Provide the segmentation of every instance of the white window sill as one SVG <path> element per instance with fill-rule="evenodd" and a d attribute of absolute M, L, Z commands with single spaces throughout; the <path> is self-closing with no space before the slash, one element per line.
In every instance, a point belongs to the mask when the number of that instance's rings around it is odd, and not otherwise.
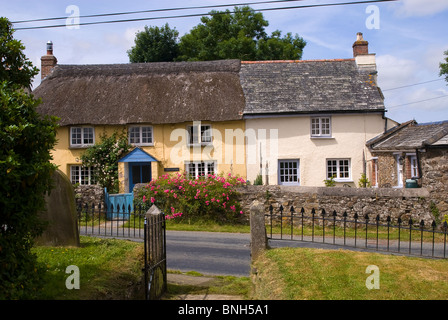
<path fill-rule="evenodd" d="M 131 143 L 132 146 L 138 147 L 153 146 L 154 146 L 154 143 Z"/>
<path fill-rule="evenodd" d="M 70 145 L 70 149 L 79 149 L 88 148 L 94 145 L 95 144 L 87 144 L 89 145 L 85 144 L 87 145 Z"/>
<path fill-rule="evenodd" d="M 335 139 L 334 137 L 330 136 L 310 136 L 310 139 L 327 139 L 332 140 L 330 139 Z"/>

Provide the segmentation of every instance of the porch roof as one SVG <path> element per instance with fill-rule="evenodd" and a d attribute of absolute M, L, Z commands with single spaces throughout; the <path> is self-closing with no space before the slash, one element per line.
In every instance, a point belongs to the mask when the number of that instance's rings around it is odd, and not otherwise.
<path fill-rule="evenodd" d="M 152 156 L 141 149 L 137 147 L 129 153 L 118 161 L 119 162 L 157 162 L 158 160 L 153 157 Z"/>

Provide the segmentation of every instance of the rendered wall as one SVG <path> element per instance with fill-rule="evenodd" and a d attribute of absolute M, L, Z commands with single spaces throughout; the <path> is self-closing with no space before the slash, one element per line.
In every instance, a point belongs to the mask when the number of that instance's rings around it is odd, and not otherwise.
<path fill-rule="evenodd" d="M 385 128 L 385 121 L 381 114 L 365 114 L 351 115 L 345 114 L 343 115 L 331 115 L 332 129 L 332 138 L 312 138 L 310 134 L 310 116 L 305 116 L 250 119 L 246 119 L 246 131 L 252 131 L 257 133 L 255 142 L 247 145 L 247 179 L 253 182 L 260 171 L 260 158 L 262 158 L 263 165 L 262 169 L 263 181 L 266 185 L 266 164 L 268 164 L 268 181 L 270 185 L 278 184 L 278 160 L 299 159 L 300 163 L 300 186 L 323 186 L 326 178 L 326 159 L 350 159 L 351 165 L 351 180 L 338 183 L 338 185 L 348 184 L 353 187 L 357 187 L 364 169 L 363 164 L 363 152 L 366 162 L 366 174 L 370 175 L 369 162 L 372 157 L 365 145 L 366 141 L 382 133 Z"/>

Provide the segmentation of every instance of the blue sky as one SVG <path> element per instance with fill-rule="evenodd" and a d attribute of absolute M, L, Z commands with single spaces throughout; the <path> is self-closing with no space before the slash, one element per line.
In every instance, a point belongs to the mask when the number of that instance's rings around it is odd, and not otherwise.
<path fill-rule="evenodd" d="M 384 93 L 387 116 L 399 122 L 416 119 L 419 123 L 448 120 L 448 84 L 439 74 L 439 64 L 444 58 L 443 52 L 448 50 L 448 0 L 400 0 L 392 2 L 271 11 L 263 12 L 265 19 L 269 21 L 268 33 L 278 29 L 284 32 L 297 33 L 307 41 L 302 58 L 306 60 L 352 58 L 352 45 L 358 32 L 362 32 L 365 40 L 369 41 L 369 51 L 376 54 L 378 69 L 378 83 Z M 46 53 L 46 42 L 50 40 L 54 42 L 54 53 L 60 64 L 128 63 L 127 50 L 132 47 L 136 32 L 143 30 L 144 26 L 160 26 L 166 23 L 178 30 L 181 36 L 200 22 L 200 17 L 181 18 L 83 26 L 76 29 L 62 28 L 19 30 L 13 36 L 22 41 L 26 48 L 25 53 L 35 66 L 40 67 L 40 57 Z M 80 15 L 121 12 L 156 9 L 250 2 L 257 0 L 161 1 L 100 1 L 48 0 L 30 1 L 20 0 L 10 1 L 0 0 L 1 16 L 5 16 L 12 21 L 53 17 L 68 17 L 71 13 L 66 11 L 71 4 L 79 8 Z M 210 9 L 192 10 L 98 18 L 81 18 L 80 22 L 164 16 L 197 13 L 208 13 Z M 254 9 L 291 6 L 348 2 L 344 0 L 305 0 L 286 3 L 251 5 Z M 55 24 L 65 24 L 65 20 L 26 24 L 15 24 L 16 28 L 28 26 Z M 33 86 L 40 84 L 39 75 Z"/>

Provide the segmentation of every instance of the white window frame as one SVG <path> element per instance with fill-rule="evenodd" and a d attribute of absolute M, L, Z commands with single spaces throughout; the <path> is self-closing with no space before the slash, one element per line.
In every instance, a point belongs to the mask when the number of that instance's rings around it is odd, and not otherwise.
<path fill-rule="evenodd" d="M 86 148 L 94 145 L 95 143 L 95 128 L 93 127 L 80 126 L 76 126 L 74 127 L 70 127 L 70 147 L 75 148 Z M 85 140 L 90 138 L 86 136 L 91 134 L 92 135 L 91 140 L 93 141 L 91 142 L 87 142 L 86 144 Z M 73 143 L 74 138 L 76 139 L 80 139 L 80 143 Z M 74 137 L 75 133 L 76 135 L 81 135 L 78 137 Z M 78 132 L 74 132 L 75 130 L 80 131 Z M 91 131 L 92 132 L 88 132 L 86 131 Z"/>
<path fill-rule="evenodd" d="M 418 167 L 417 156 L 415 155 L 410 155 L 409 158 L 410 165 L 411 171 L 411 178 L 419 177 L 418 176 Z"/>
<path fill-rule="evenodd" d="M 70 181 L 74 184 L 78 183 L 80 185 L 94 185 L 97 183 L 94 179 L 93 171 L 93 167 L 84 167 L 81 165 L 71 165 L 70 168 Z"/>
<path fill-rule="evenodd" d="M 332 120 L 330 116 L 323 116 L 321 117 L 311 117 L 310 122 L 310 136 L 313 138 L 331 138 L 332 136 Z M 328 128 L 324 128 L 324 125 L 327 125 L 327 123 L 323 123 L 328 119 Z M 327 132 L 323 133 L 324 130 L 329 132 Z"/>
<path fill-rule="evenodd" d="M 143 125 L 145 126 L 130 126 L 128 129 L 128 140 L 129 144 L 136 146 L 153 146 L 154 144 L 154 131 L 153 126 L 147 125 Z M 132 135 L 136 128 L 137 130 L 138 128 L 138 132 L 134 132 L 138 134 L 138 136 L 133 137 Z M 150 134 L 150 139 L 148 133 L 148 131 Z M 142 141 L 146 139 L 146 141 Z"/>
<path fill-rule="evenodd" d="M 280 159 L 282 160 L 278 160 L 278 184 L 281 185 L 300 185 L 300 160 L 298 159 Z M 284 180 L 294 180 L 289 178 L 296 176 L 297 180 L 295 181 L 283 181 L 282 183 L 282 177 L 288 178 Z M 288 163 L 288 167 L 288 168 L 281 168 L 281 163 Z M 296 168 L 290 167 L 289 166 L 289 164 L 293 164 L 291 163 L 295 163 L 297 164 Z M 294 175 L 294 171 L 295 169 L 296 173 Z M 283 173 L 282 175 L 282 171 L 283 169 Z M 287 170 L 288 172 L 285 171 Z"/>
<path fill-rule="evenodd" d="M 331 167 L 336 167 L 336 173 L 335 171 L 336 176 L 333 181 L 340 182 L 352 182 L 352 176 L 351 159 L 349 158 L 329 158 L 327 159 L 326 160 L 326 178 L 330 180 L 331 176 L 329 176 L 330 172 L 329 167 L 329 161 L 336 161 L 336 165 L 332 164 Z M 343 161 L 347 161 L 348 175 L 348 177 L 341 177 L 341 167 L 346 165 L 345 164 L 341 165 L 341 161 L 342 163 Z"/>
<path fill-rule="evenodd" d="M 195 178 L 202 176 L 207 177 L 209 173 L 210 174 L 215 174 L 217 170 L 216 163 L 216 161 L 186 161 L 185 164 L 185 169 L 187 173 Z M 203 175 L 201 171 L 201 170 L 201 166 L 203 166 Z M 190 172 L 193 166 L 194 173 Z M 210 166 L 213 166 L 213 170 L 211 170 Z"/>
<path fill-rule="evenodd" d="M 213 140 L 212 130 L 212 126 L 209 124 L 201 124 L 200 126 L 198 125 L 193 125 L 187 126 L 187 145 L 190 146 L 194 146 L 199 145 L 204 146 L 212 144 Z"/>

